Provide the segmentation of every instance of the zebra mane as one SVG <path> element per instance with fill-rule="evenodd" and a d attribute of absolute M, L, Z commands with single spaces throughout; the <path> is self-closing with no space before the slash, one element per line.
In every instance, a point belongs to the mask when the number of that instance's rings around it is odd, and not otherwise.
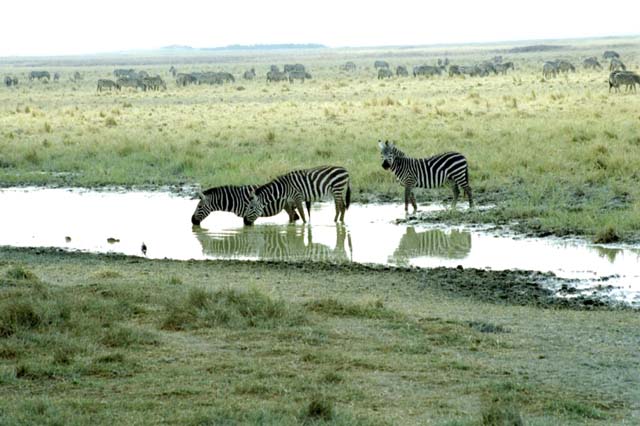
<path fill-rule="evenodd" d="M 204 196 L 210 196 L 215 197 L 215 196 L 227 193 L 228 191 L 239 190 L 248 194 L 257 189 L 259 185 L 239 185 L 235 186 L 231 185 L 224 185 L 226 186 L 221 186 L 209 188 L 202 192 Z"/>

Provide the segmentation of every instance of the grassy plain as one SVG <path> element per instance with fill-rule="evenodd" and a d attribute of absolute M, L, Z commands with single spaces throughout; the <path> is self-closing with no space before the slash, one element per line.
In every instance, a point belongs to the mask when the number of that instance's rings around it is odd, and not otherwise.
<path fill-rule="evenodd" d="M 640 361 L 637 350 L 640 317 L 632 310 L 583 310 L 555 308 L 541 300 L 520 306 L 518 281 L 526 280 L 525 274 L 448 270 L 387 270 L 362 267 L 229 262 L 179 262 L 20 249 L 0 249 L 0 425 L 169 424 L 192 425 L 246 424 L 263 425 L 323 424 L 342 425 L 494 425 L 501 424 L 554 425 L 631 425 L 640 422 Z M 489 280 L 500 280 L 500 297 L 481 296 Z"/>
<path fill-rule="evenodd" d="M 640 190 L 638 186 L 640 163 L 640 95 L 633 93 L 608 93 L 608 70 L 586 71 L 580 64 L 586 56 L 601 56 L 604 49 L 617 49 L 630 70 L 639 70 L 638 37 L 550 42 L 560 48 L 544 52 L 508 53 L 512 45 L 481 45 L 422 48 L 354 49 L 260 53 L 183 53 L 110 57 L 0 60 L 0 74 L 18 75 L 23 83 L 16 89 L 0 89 L 0 184 L 5 185 L 137 186 L 238 184 L 263 182 L 291 169 L 331 163 L 346 166 L 351 172 L 356 201 L 401 199 L 402 189 L 381 166 L 376 141 L 390 139 L 412 156 L 424 156 L 447 150 L 459 150 L 469 158 L 473 190 L 480 204 L 497 204 L 496 209 L 445 218 L 453 221 L 518 222 L 531 231 L 594 236 L 608 233 L 626 240 L 640 239 Z M 393 66 L 432 63 L 445 56 L 454 64 L 473 64 L 498 54 L 515 63 L 516 70 L 504 76 L 474 77 L 399 78 L 376 80 L 373 59 L 386 59 Z M 114 67 L 144 69 L 168 80 L 167 92 L 96 93 L 96 79 L 110 77 Z M 178 88 L 167 73 L 172 63 L 181 71 L 226 70 L 237 76 L 235 84 Z M 264 77 L 269 65 L 302 62 L 315 77 L 302 84 L 266 84 Z M 540 69 L 545 60 L 564 57 L 577 65 L 577 72 L 545 81 Z M 26 82 L 26 74 L 35 68 L 61 72 L 59 83 Z M 449 189 L 417 192 L 422 201 L 447 199 Z M 351 59 L 359 66 L 354 74 L 340 71 L 338 66 Z M 257 81 L 242 81 L 241 72 L 255 66 Z M 68 81 L 75 70 L 83 73 L 82 84 Z"/>

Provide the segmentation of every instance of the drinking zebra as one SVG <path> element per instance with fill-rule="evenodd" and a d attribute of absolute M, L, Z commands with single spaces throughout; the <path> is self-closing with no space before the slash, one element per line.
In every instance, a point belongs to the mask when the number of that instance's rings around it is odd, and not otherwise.
<path fill-rule="evenodd" d="M 469 200 L 469 207 L 473 207 L 472 195 L 469 181 L 467 160 L 462 154 L 454 152 L 445 152 L 431 157 L 416 159 L 407 156 L 392 143 L 378 141 L 383 161 L 381 166 L 386 170 L 391 170 L 405 188 L 405 211 L 408 211 L 408 205 L 410 201 L 415 213 L 417 209 L 415 197 L 412 191 L 414 187 L 425 188 L 432 188 L 439 187 L 449 180 L 452 184 L 454 197 L 451 208 L 455 208 L 459 193 L 460 186 Z"/>
<path fill-rule="evenodd" d="M 311 202 L 319 200 L 331 193 L 334 199 L 336 212 L 334 220 L 344 222 L 344 215 L 350 204 L 351 191 L 348 171 L 344 167 L 334 166 L 321 166 L 312 169 L 296 170 L 280 176 L 257 189 L 250 200 L 248 211 L 245 217 L 245 223 L 252 223 L 260 216 L 264 216 L 267 210 L 279 211 L 285 208 L 297 209 L 299 215 L 305 223 L 306 219 L 301 202 L 306 201 L 308 213 L 310 218 L 309 206 Z"/>
<path fill-rule="evenodd" d="M 247 215 L 247 211 L 251 197 L 254 191 L 258 189 L 259 185 L 245 185 L 241 186 L 223 186 L 210 188 L 202 192 L 198 193 L 199 202 L 192 216 L 191 221 L 193 225 L 199 225 L 212 211 L 220 211 L 231 212 L 243 218 Z M 290 222 L 294 222 L 299 218 L 295 212 L 286 205 L 276 211 L 267 205 L 260 216 L 273 216 L 285 209 L 289 215 Z M 251 225 L 253 221 L 248 223 L 246 219 L 244 221 L 245 225 Z"/>

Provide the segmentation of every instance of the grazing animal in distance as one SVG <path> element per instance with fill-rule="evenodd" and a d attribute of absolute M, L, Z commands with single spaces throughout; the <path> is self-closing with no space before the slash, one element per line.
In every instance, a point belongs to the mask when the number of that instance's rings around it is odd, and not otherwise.
<path fill-rule="evenodd" d="M 619 85 L 626 85 L 626 91 L 636 91 L 635 85 L 640 83 L 640 76 L 630 71 L 613 71 L 609 77 L 609 92 L 611 92 L 611 88 L 614 87 L 616 92 L 619 92 Z"/>
<path fill-rule="evenodd" d="M 111 80 L 107 79 L 99 79 L 97 83 L 97 91 L 101 92 L 102 91 L 106 89 L 113 90 L 120 90 L 120 86 L 115 82 Z"/>
<path fill-rule="evenodd" d="M 393 74 L 390 69 L 386 68 L 380 68 L 379 70 L 378 68 L 378 73 L 377 78 L 380 79 L 389 78 L 393 77 Z"/>
<path fill-rule="evenodd" d="M 401 65 L 396 67 L 396 76 L 401 77 L 408 77 L 409 74 L 407 69 L 406 66 Z"/>
<path fill-rule="evenodd" d="M 244 72 L 243 74 L 243 78 L 246 80 L 253 80 L 256 76 L 255 70 L 256 69 L 252 68 L 251 69 Z"/>
<path fill-rule="evenodd" d="M 621 56 L 615 51 L 608 50 L 604 52 L 603 57 L 605 59 L 619 58 Z"/>
<path fill-rule="evenodd" d="M 374 68 L 378 69 L 383 68 L 389 68 L 389 64 L 385 61 L 380 60 L 376 60 L 374 63 Z"/>
<path fill-rule="evenodd" d="M 558 73 L 558 66 L 557 62 L 553 61 L 548 61 L 543 64 L 543 76 L 545 79 L 551 77 L 556 77 Z"/>
<path fill-rule="evenodd" d="M 418 209 L 412 188 L 434 188 L 439 187 L 448 182 L 452 183 L 453 191 L 453 197 L 452 208 L 455 208 L 459 194 L 459 188 L 462 188 L 469 201 L 469 208 L 473 207 L 471 188 L 469 184 L 469 177 L 467 160 L 462 154 L 455 152 L 447 152 L 424 158 L 411 158 L 401 151 L 393 143 L 377 141 L 383 158 L 382 167 L 386 170 L 391 170 L 399 181 L 405 188 L 405 211 L 408 212 L 408 206 L 411 202 L 415 213 Z"/>
<path fill-rule="evenodd" d="M 596 57 L 590 57 L 583 60 L 583 67 L 586 69 L 602 69 L 602 65 L 601 65 Z"/>
<path fill-rule="evenodd" d="M 626 66 L 625 65 L 620 59 L 616 58 L 612 58 L 610 62 L 610 65 L 609 70 L 611 71 L 615 71 L 620 70 L 624 71 L 626 70 Z"/>

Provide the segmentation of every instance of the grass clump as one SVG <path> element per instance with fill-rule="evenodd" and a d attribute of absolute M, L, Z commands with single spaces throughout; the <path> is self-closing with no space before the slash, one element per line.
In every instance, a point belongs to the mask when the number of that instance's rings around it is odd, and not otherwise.
<path fill-rule="evenodd" d="M 30 285 L 40 284 L 41 282 L 37 275 L 28 269 L 24 266 L 20 265 L 15 265 L 10 268 L 5 272 L 4 276 L 0 278 L 0 286 L 7 286 Z"/>
<path fill-rule="evenodd" d="M 282 326 L 298 325 L 306 322 L 303 312 L 297 308 L 280 300 L 275 300 L 257 290 L 243 291 L 232 289 L 225 289 L 213 292 L 197 288 L 189 290 L 186 296 L 168 304 L 166 308 L 166 315 L 162 323 L 162 328 L 172 330 L 179 330 L 221 326 L 232 328 L 262 327 L 267 328 Z"/>
<path fill-rule="evenodd" d="M 381 300 L 359 304 L 355 303 L 349 303 L 341 302 L 333 298 L 328 298 L 310 302 L 306 304 L 307 309 L 313 312 L 326 314 L 334 316 L 345 317 L 367 318 L 372 319 L 400 319 L 400 315 L 394 311 L 384 308 Z"/>
<path fill-rule="evenodd" d="M 603 244 L 614 243 L 620 241 L 620 236 L 616 230 L 613 226 L 608 226 L 603 229 L 597 232 L 594 238 L 593 242 L 599 244 Z"/>
<path fill-rule="evenodd" d="M 329 422 L 335 417 L 334 406 L 334 401 L 321 395 L 314 395 L 304 411 L 301 415 L 301 422 L 304 424 L 311 424 L 318 421 Z"/>

